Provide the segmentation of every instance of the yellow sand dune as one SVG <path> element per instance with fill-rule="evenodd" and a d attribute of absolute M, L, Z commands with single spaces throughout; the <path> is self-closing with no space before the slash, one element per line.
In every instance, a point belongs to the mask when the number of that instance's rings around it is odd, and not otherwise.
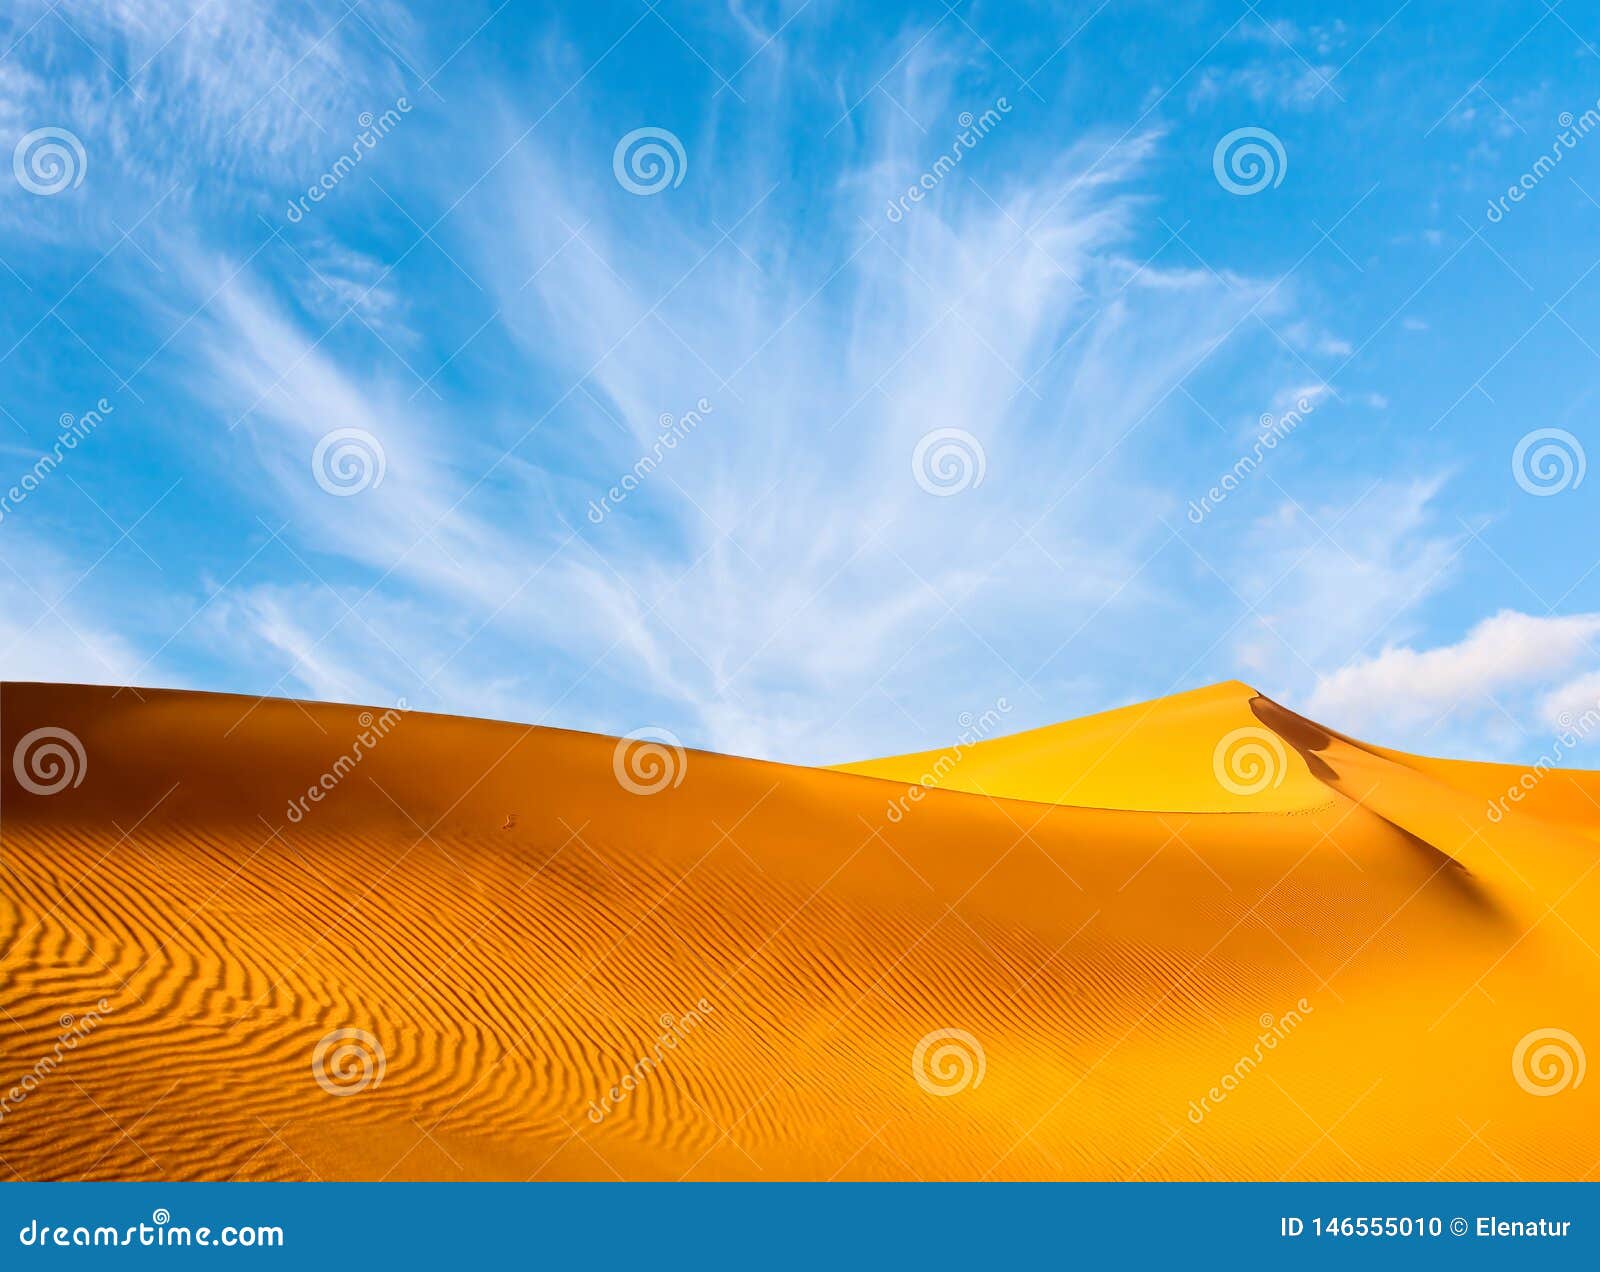
<path fill-rule="evenodd" d="M 1600 970 L 1600 777 L 1417 758 L 1345 738 L 1233 683 L 949 752 L 811 770 L 572 732 L 438 716 L 206 694 L 12 683 L 0 689 L 0 1166 L 20 1178 L 1593 1179 L 1600 1156 L 1600 1083 L 1582 1080 L 1600 1029 L 1594 982 Z"/>
<path fill-rule="evenodd" d="M 839 771 L 978 794 L 1056 804 L 1162 812 L 1283 812 L 1330 804 L 1332 795 L 1301 762 L 1283 762 L 1250 707 L 1256 691 L 1239 682 L 1226 682 L 1148 703 L 1138 704 L 1047 727 L 939 750 L 839 765 Z M 1236 735 L 1239 740 L 1217 757 L 1218 740 Z M 1268 781 L 1258 790 L 1253 769 L 1259 763 Z M 1219 780 L 1218 769 L 1234 779 L 1231 788 Z"/>

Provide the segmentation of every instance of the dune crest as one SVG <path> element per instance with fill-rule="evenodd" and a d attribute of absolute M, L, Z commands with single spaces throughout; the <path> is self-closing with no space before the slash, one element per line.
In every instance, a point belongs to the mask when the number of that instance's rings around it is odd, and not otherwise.
<path fill-rule="evenodd" d="M 1287 812 L 1328 804 L 1331 797 L 1302 762 L 1290 758 L 1250 708 L 1257 691 L 1236 680 L 1051 726 L 931 751 L 841 765 L 839 771 L 1031 802 L 1152 812 Z M 1259 776 L 1250 770 L 1257 760 L 1267 765 Z M 1232 749 L 1219 743 L 1234 738 Z"/>
<path fill-rule="evenodd" d="M 1067 724 L 926 753 L 813 770 L 680 749 L 668 744 L 399 711 L 167 691 L 25 684 L 0 686 L 0 982 L 7 986 L 0 1030 L 0 1163 L 17 1178 L 692 1178 L 1455 1179 L 1592 1177 L 1600 1104 L 1582 1069 L 1600 1033 L 1593 983 L 1600 939 L 1598 775 L 1426 759 L 1357 742 L 1231 682 Z"/>

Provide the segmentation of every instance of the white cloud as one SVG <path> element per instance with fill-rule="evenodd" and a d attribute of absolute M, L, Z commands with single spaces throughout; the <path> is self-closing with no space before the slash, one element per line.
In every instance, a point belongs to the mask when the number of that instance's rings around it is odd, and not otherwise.
<path fill-rule="evenodd" d="M 347 6 L 283 5 L 264 0 L 105 0 L 69 5 L 23 0 L 11 6 L 6 67 L 0 69 L 0 127 L 64 126 L 81 138 L 88 156 L 87 188 L 94 194 L 73 204 L 75 213 L 109 231 L 129 224 L 163 195 L 161 222 L 194 197 L 235 200 L 237 185 L 316 177 L 324 161 L 350 149 L 361 111 L 381 112 L 404 92 L 409 76 L 393 49 L 414 39 L 414 26 L 402 8 L 383 0 Z M 18 204 L 33 231 L 46 235 L 61 228 L 29 204 Z"/>
<path fill-rule="evenodd" d="M 73 596 L 83 576 L 71 570 L 62 554 L 9 525 L 4 530 L 5 551 L 0 572 L 0 663 L 6 680 L 28 680 L 97 684 L 152 683 L 149 677 L 137 680 L 142 662 L 125 638 L 109 630 L 83 596 Z"/>
<path fill-rule="evenodd" d="M 1289 47 L 1311 49 L 1321 56 L 1327 56 L 1347 42 L 1347 26 L 1342 20 L 1337 19 L 1325 24 L 1315 24 L 1303 29 L 1289 19 L 1259 20 L 1240 24 L 1235 37 L 1237 41 L 1264 44 L 1287 52 Z"/>
<path fill-rule="evenodd" d="M 756 210 L 729 244 L 674 220 L 665 201 L 648 204 L 578 185 L 548 152 L 522 151 L 505 165 L 511 183 L 482 230 L 478 261 L 495 261 L 509 327 L 530 356 L 554 360 L 559 384 L 580 382 L 607 410 L 564 413 L 563 428 L 582 432 L 597 483 L 632 463 L 657 415 L 705 395 L 716 411 L 693 441 L 593 537 L 606 565 L 589 573 L 588 607 L 625 617 L 639 663 L 664 670 L 719 747 L 817 758 L 833 727 L 866 696 L 884 693 L 947 707 L 959 695 L 1023 697 L 1018 678 L 1131 581 L 1148 548 L 1157 500 L 1131 462 L 1158 427 L 1165 396 L 1267 291 L 1264 282 L 1187 274 L 1176 287 L 1156 264 L 1134 277 L 1122 262 L 1138 206 L 1121 187 L 1140 174 L 1157 142 L 1145 136 L 1105 156 L 1099 140 L 999 177 L 981 168 L 982 150 L 895 224 L 882 211 L 939 149 L 886 108 L 872 134 L 884 142 L 841 179 L 840 232 L 809 252 Z M 918 439 L 940 426 L 968 430 L 985 450 L 986 482 L 950 499 L 930 497 L 912 477 Z M 694 159 L 750 193 L 718 219 L 730 225 L 761 198 L 776 155 L 695 151 Z M 911 58 L 902 99 L 921 120 L 947 116 Z M 1111 517 L 1124 528 L 1116 537 L 1092 533 Z M 506 208 L 520 216 L 508 255 Z"/>
<path fill-rule="evenodd" d="M 1239 562 L 1225 569 L 1236 591 L 1256 609 L 1237 650 L 1242 667 L 1263 681 L 1264 691 L 1290 694 L 1328 666 L 1339 666 L 1359 657 L 1363 648 L 1393 631 L 1406 632 L 1414 609 L 1450 581 L 1461 536 L 1437 527 L 1432 504 L 1443 483 L 1439 479 L 1374 482 L 1342 503 L 1325 498 L 1309 507 L 1286 500 L 1249 530 Z"/>
<path fill-rule="evenodd" d="M 372 258 L 331 241 L 295 240 L 314 273 L 275 248 L 245 262 L 213 255 L 200 222 L 173 215 L 161 246 L 174 362 L 212 427 L 184 436 L 186 462 L 208 463 L 289 545 L 212 604 L 195 626 L 254 687 L 339 700 L 390 702 L 619 731 L 667 723 L 692 744 L 813 761 L 925 744 L 912 710 L 943 722 L 1007 696 L 1020 726 L 1059 718 L 1101 671 L 1090 644 L 1125 648 L 1134 629 L 1157 660 L 1199 652 L 1194 590 L 1166 591 L 1161 519 L 1174 502 L 1158 474 L 1182 443 L 1182 384 L 1220 348 L 1270 352 L 1229 365 L 1223 420 L 1308 401 L 1335 410 L 1299 356 L 1290 369 L 1254 314 L 1313 357 L 1345 357 L 1349 342 L 1302 317 L 1291 284 L 1155 260 L 1140 184 L 1158 161 L 1160 135 L 1070 138 L 999 127 L 897 222 L 883 210 L 947 148 L 955 55 L 928 42 L 840 128 L 824 182 L 796 183 L 781 138 L 815 120 L 752 72 L 741 91 L 771 92 L 769 134 L 686 136 L 692 180 L 655 198 L 635 198 L 611 180 L 612 122 L 585 121 L 576 95 L 561 125 L 527 133 L 535 107 L 454 105 L 481 125 L 455 139 L 450 163 L 411 174 L 410 206 L 450 207 L 433 241 L 491 293 L 481 309 L 449 314 Z M 1410 613 L 1448 579 L 1459 538 L 1434 524 L 1436 482 L 1389 480 L 1348 507 L 1288 503 L 1245 535 L 1208 541 L 1216 571 L 1258 608 L 1238 657 L 1290 693 L 1384 638 L 1415 641 Z M 265 81 L 310 20 L 248 5 L 163 54 L 136 122 L 167 106 L 204 163 L 248 143 L 257 116 L 295 109 Z M 313 447 L 332 428 L 365 429 L 384 447 L 385 481 L 352 500 L 326 495 L 310 472 Z M 925 493 L 911 471 L 919 440 L 945 427 L 969 431 L 984 449 L 985 483 L 947 500 Z M 654 447 L 663 413 L 678 416 L 705 399 L 702 424 L 595 526 L 584 512 Z M 343 80 L 309 99 L 314 117 L 335 122 L 394 69 L 342 47 Z M 320 154 L 319 130 L 296 114 L 287 146 L 236 159 L 258 177 Z M 437 398 L 358 329 L 357 314 L 429 371 L 460 354 Z M 219 71 L 239 42 L 258 38 L 269 54 L 234 84 Z M 149 47 L 160 8 L 106 10 Z M 1069 659 L 1035 683 L 1040 656 L 1069 649 Z M 90 656 L 127 666 L 126 651 L 100 642 Z"/>
<path fill-rule="evenodd" d="M 1208 68 L 1200 73 L 1188 95 L 1188 106 L 1194 109 L 1237 96 L 1245 98 L 1258 106 L 1273 106 L 1284 109 L 1305 110 L 1317 104 L 1338 104 L 1336 77 L 1339 68 L 1332 64 L 1315 65 L 1300 61 L 1284 50 L 1286 60 L 1229 69 Z"/>
<path fill-rule="evenodd" d="M 1570 727 L 1574 721 L 1583 719 L 1600 707 L 1600 671 L 1593 671 L 1575 678 L 1546 694 L 1539 704 L 1540 719 L 1548 726 L 1557 729 Z M 1585 740 L 1600 743 L 1600 738 L 1586 733 Z M 1600 661 L 1600 654 L 1594 654 L 1595 661 Z"/>
<path fill-rule="evenodd" d="M 1458 643 L 1426 649 L 1394 644 L 1319 679 L 1306 704 L 1309 713 L 1335 726 L 1354 728 L 1370 724 L 1412 729 L 1446 720 L 1502 713 L 1514 719 L 1554 723 L 1560 711 L 1581 703 L 1579 711 L 1593 707 L 1600 694 L 1600 674 L 1591 674 L 1561 685 L 1544 696 L 1537 711 L 1523 710 L 1529 692 L 1562 680 L 1575 663 L 1600 661 L 1600 613 L 1539 617 L 1505 609 L 1473 627 Z"/>
<path fill-rule="evenodd" d="M 886 103 L 869 131 L 875 143 L 846 162 L 832 192 L 838 227 L 814 244 L 793 241 L 793 189 L 761 202 L 783 172 L 776 144 L 719 154 L 716 139 L 685 138 L 697 170 L 717 171 L 719 235 L 688 187 L 648 200 L 621 191 L 604 162 L 612 140 L 575 129 L 529 140 L 510 154 L 448 225 L 451 253 L 495 292 L 526 399 L 474 404 L 471 427 L 303 324 L 251 270 L 232 282 L 197 323 L 204 390 L 238 432 L 220 441 L 219 463 L 248 446 L 243 472 L 269 475 L 272 516 L 287 516 L 309 565 L 383 579 L 384 600 L 406 600 L 405 639 L 385 633 L 420 671 L 461 644 L 456 622 L 483 629 L 452 690 L 471 702 L 497 696 L 464 683 L 477 666 L 528 668 L 508 716 L 576 710 L 570 686 L 582 682 L 585 710 L 557 721 L 624 731 L 646 710 L 694 743 L 783 758 L 823 759 L 921 741 L 882 701 L 913 702 L 942 719 L 1002 696 L 1059 709 L 1021 681 L 1090 618 L 1152 601 L 1138 571 L 1160 537 L 1163 497 L 1140 472 L 1176 383 L 1224 340 L 1261 339 L 1250 310 L 1276 315 L 1293 304 L 1289 289 L 1246 277 L 1129 265 L 1140 205 L 1129 189 L 1155 155 L 1157 137 L 1134 137 L 1109 152 L 1100 138 L 985 170 L 983 146 L 897 224 L 882 209 L 941 150 Z M 407 694 L 405 669 L 366 684 L 359 649 L 294 608 L 307 599 L 255 593 L 227 615 L 307 690 L 339 697 Z M 309 478 L 310 449 L 333 426 L 367 428 L 386 448 L 385 482 L 357 499 L 330 499 Z M 948 426 L 970 431 L 984 449 L 986 481 L 948 500 L 924 492 L 911 467 L 920 438 Z M 678 416 L 705 398 L 705 420 L 598 526 L 584 511 L 653 447 L 662 413 Z M 915 54 L 895 95 L 922 119 L 957 115 Z M 204 296 L 233 268 L 197 267 L 194 288 Z M 868 734 L 855 732 L 864 701 L 879 708 Z M 491 159 L 505 148 L 491 130 L 482 143 Z"/>
<path fill-rule="evenodd" d="M 303 276 L 295 280 L 295 294 L 302 308 L 326 328 L 344 319 L 365 324 L 379 339 L 413 341 L 415 336 L 404 324 L 406 307 L 393 287 L 386 282 L 389 267 L 372 256 L 356 252 L 330 241 L 318 240 L 297 253 L 297 261 L 305 267 Z"/>

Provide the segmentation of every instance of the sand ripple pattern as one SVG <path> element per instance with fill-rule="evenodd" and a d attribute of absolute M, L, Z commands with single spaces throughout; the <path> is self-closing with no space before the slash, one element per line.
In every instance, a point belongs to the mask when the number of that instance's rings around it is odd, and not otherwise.
<path fill-rule="evenodd" d="M 1325 736 L 1276 725 L 1290 763 L 1309 753 L 1319 767 L 1318 804 L 1298 813 L 1160 815 L 1026 804 L 939 790 L 891 825 L 880 779 L 694 753 L 678 782 L 640 799 L 616 781 L 613 738 L 410 715 L 300 824 L 281 815 L 358 728 L 355 709 L 180 694 L 19 685 L 2 688 L 6 747 L 48 722 L 80 737 L 92 762 L 81 785 L 38 796 L 5 775 L 0 980 L 6 988 L 0 1095 L 0 1158 L 27 1179 L 787 1179 L 1495 1177 L 1507 1162 L 1527 1177 L 1575 1177 L 1592 1164 L 1597 1089 L 1569 1074 L 1558 1095 L 1532 1099 L 1506 1072 L 1509 1047 L 1538 1023 L 1579 1041 L 1600 1037 L 1592 996 L 1579 985 L 1598 910 L 1591 839 L 1548 821 L 1523 838 L 1494 841 L 1528 884 L 1447 837 L 1476 792 Z M 1493 1154 L 1463 1141 L 1458 1112 L 1491 1119 Z M 1529 925 L 1562 892 L 1564 924 Z M 1448 1072 L 1460 1105 L 1437 1097 Z M 1554 1073 L 1531 1047 L 1527 1071 Z"/>

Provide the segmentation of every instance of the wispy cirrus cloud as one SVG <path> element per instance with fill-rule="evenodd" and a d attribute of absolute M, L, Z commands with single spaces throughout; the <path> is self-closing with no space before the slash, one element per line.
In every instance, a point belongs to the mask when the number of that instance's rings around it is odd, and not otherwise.
<path fill-rule="evenodd" d="M 1138 603 L 1157 522 L 1089 549 L 1105 520 L 1167 503 L 1134 462 L 1177 381 L 1225 341 L 1259 336 L 1241 321 L 1255 307 L 1288 305 L 1268 281 L 1140 260 L 1131 249 L 1142 203 L 1132 188 L 1161 144 L 1153 132 L 1108 150 L 1104 137 L 981 167 L 977 158 L 896 224 L 881 215 L 886 200 L 927 164 L 928 139 L 885 106 L 825 192 L 788 183 L 763 139 L 697 145 L 692 162 L 728 178 L 661 200 L 634 197 L 612 179 L 608 137 L 593 120 L 520 145 L 497 167 L 449 247 L 495 299 L 495 321 L 541 394 L 538 408 L 498 399 L 476 404 L 472 433 L 449 430 L 449 408 L 366 374 L 318 344 L 318 331 L 245 275 L 227 286 L 200 333 L 209 392 L 243 427 L 315 552 L 386 572 L 387 585 L 488 615 L 480 641 L 554 652 L 562 676 L 591 675 L 617 704 L 661 698 L 688 737 L 719 748 L 816 759 L 890 741 L 880 721 L 887 699 L 955 715 L 975 698 L 1030 697 L 1044 716 L 1055 710 L 1032 651 L 1042 635 L 1055 647 L 1101 606 Z M 388 451 L 385 483 L 354 501 L 331 501 L 305 478 L 307 448 L 334 422 L 370 430 Z M 585 510 L 654 447 L 662 422 L 704 403 L 703 421 L 598 525 Z M 913 464 L 925 436 L 961 429 L 971 484 L 951 498 L 933 494 Z M 912 53 L 897 87 L 924 119 L 957 118 L 957 103 L 935 92 L 923 55 Z M 795 240 L 795 200 L 819 200 L 826 239 Z M 531 671 L 533 702 L 556 701 L 561 682 Z"/>
<path fill-rule="evenodd" d="M 0 198 L 0 214 L 31 234 L 110 245 L 145 210 L 159 206 L 163 222 L 196 200 L 210 206 L 253 198 L 295 177 L 314 174 L 316 156 L 332 158 L 349 147 L 363 111 L 381 111 L 418 78 L 399 49 L 417 37 L 408 10 L 387 0 L 364 0 L 360 5 L 274 4 L 258 0 L 148 0 L 94 0 L 77 6 L 22 0 L 9 13 L 15 47 L 0 68 L 0 125 L 8 151 L 22 132 L 41 127 L 65 128 L 83 145 L 97 195 L 72 200 L 72 219 L 25 199 Z"/>
<path fill-rule="evenodd" d="M 138 670 L 141 661 L 130 639 L 107 626 L 91 597 L 77 592 L 84 573 L 48 542 L 8 524 L 4 530 L 7 551 L 0 567 L 0 657 L 3 661 L 5 679 L 110 684 L 125 684 Z"/>
<path fill-rule="evenodd" d="M 1441 525 L 1435 505 L 1445 478 L 1411 480 L 1373 479 L 1357 489 L 1331 490 L 1310 507 L 1284 497 L 1280 487 L 1271 512 L 1254 520 L 1239 539 L 1242 551 L 1217 566 L 1242 612 L 1238 619 L 1235 653 L 1243 673 L 1300 702 L 1324 672 L 1362 658 L 1370 644 L 1412 629 L 1419 609 L 1451 583 L 1464 536 Z M 1327 722 L 1338 726 L 1344 717 L 1331 713 Z M 1344 707 L 1343 703 L 1312 704 Z"/>
<path fill-rule="evenodd" d="M 84 132 L 92 180 L 55 200 L 6 189 L 0 213 L 35 252 L 0 274 L 28 315 L 8 336 L 16 400 L 48 405 L 12 422 L 21 461 L 57 414 L 114 389 L 118 414 L 29 517 L 49 517 L 62 571 L 97 570 L 70 613 L 107 665 L 171 683 L 202 669 L 216 686 L 381 701 L 612 730 L 664 723 L 692 743 L 802 760 L 911 748 L 948 735 L 952 720 L 1006 696 L 1019 728 L 1240 673 L 1290 701 L 1354 708 L 1361 694 L 1319 689 L 1401 650 L 1427 656 L 1475 616 L 1436 602 L 1460 578 L 1460 520 L 1482 485 L 1444 482 L 1455 457 L 1445 430 L 1400 448 L 1378 438 L 1461 398 L 1456 383 L 1425 413 L 1372 357 L 1418 295 L 1447 327 L 1452 306 L 1423 275 L 1374 307 L 1325 302 L 1327 263 L 1381 291 L 1372 258 L 1448 209 L 1369 232 L 1368 172 L 1305 225 L 1302 182 L 1348 174 L 1287 133 L 1293 184 L 1238 200 L 1212 178 L 1212 146 L 1234 122 L 1290 111 L 1311 139 L 1338 98 L 1311 80 L 1349 59 L 1369 32 L 1223 16 L 1200 44 L 1227 36 L 1158 93 L 1141 65 L 1106 111 L 1073 90 L 1082 40 L 1021 79 L 1045 54 L 978 21 L 870 29 L 823 12 L 598 15 L 585 35 L 507 10 L 439 22 L 380 5 L 162 3 L 22 8 L 30 32 L 0 69 L 0 126 L 61 122 Z M 1255 443 L 1262 417 L 1304 402 L 1308 421 L 1192 532 L 1183 508 Z M 612 147 L 641 126 L 671 131 L 688 169 L 654 196 L 618 184 Z M 328 493 L 311 459 L 329 433 L 368 435 L 382 452 L 383 478 L 350 498 Z M 361 119 L 407 92 L 414 107 L 377 149 L 333 172 Z M 141 535 L 133 570 L 115 538 L 182 474 L 186 480 Z M 1502 696 L 1525 725 L 1566 687 L 1554 678 Z M 15 645 L 50 609 L 21 591 Z M 337 188 L 291 217 L 284 208 L 326 176 Z M 1425 674 L 1402 726 L 1427 733 Z M 444 66 L 443 96 L 418 83 Z"/>

